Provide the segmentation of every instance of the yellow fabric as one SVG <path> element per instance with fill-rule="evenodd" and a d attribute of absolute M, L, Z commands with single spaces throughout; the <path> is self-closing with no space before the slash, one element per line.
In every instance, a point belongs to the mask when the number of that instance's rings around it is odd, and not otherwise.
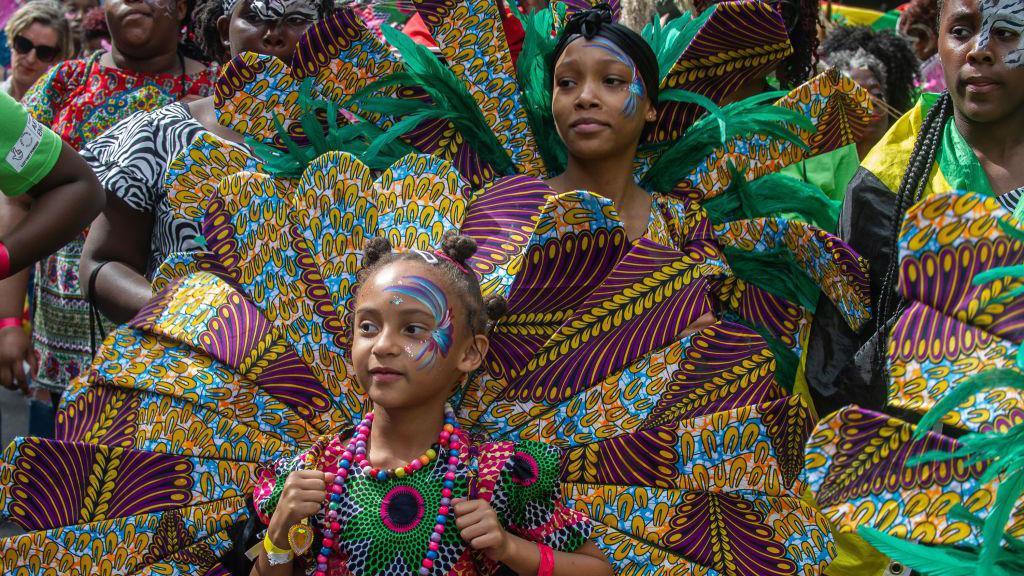
<path fill-rule="evenodd" d="M 925 113 L 925 100 L 919 99 L 916 105 L 893 124 L 887 132 L 862 161 L 861 166 L 870 171 L 894 193 L 898 190 L 909 163 L 916 139 L 922 125 Z M 928 183 L 922 197 L 953 191 L 936 163 L 931 170 Z"/>
<path fill-rule="evenodd" d="M 869 26 L 885 14 L 879 11 L 870 9 L 850 6 L 844 6 L 833 4 L 831 8 L 833 15 L 839 14 L 844 18 L 847 25 L 864 25 Z"/>
<path fill-rule="evenodd" d="M 871 546 L 856 533 L 840 533 L 833 531 L 837 554 L 824 572 L 824 576 L 883 576 L 888 568 L 890 560 Z"/>
<path fill-rule="evenodd" d="M 823 572 L 824 576 L 883 576 L 890 563 L 889 559 L 872 547 L 864 540 L 855 533 L 840 533 L 832 526 L 832 532 L 835 540 L 836 556 Z M 818 508 L 812 492 L 808 490 L 803 493 L 802 500 L 809 505 Z"/>

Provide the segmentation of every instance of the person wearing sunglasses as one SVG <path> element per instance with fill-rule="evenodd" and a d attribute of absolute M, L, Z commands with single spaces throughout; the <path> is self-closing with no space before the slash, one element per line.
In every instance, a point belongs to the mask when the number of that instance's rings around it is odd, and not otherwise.
<path fill-rule="evenodd" d="M 73 43 L 68 23 L 59 4 L 46 0 L 34 0 L 20 7 L 11 17 L 5 27 L 7 39 L 12 56 L 11 63 L 11 74 L 0 86 L 2 90 L 19 102 L 29 88 L 46 72 L 55 64 L 70 57 Z"/>

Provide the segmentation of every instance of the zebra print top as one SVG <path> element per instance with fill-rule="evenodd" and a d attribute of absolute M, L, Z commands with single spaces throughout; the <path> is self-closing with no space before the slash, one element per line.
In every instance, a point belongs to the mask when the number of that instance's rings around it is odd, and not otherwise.
<path fill-rule="evenodd" d="M 198 249 L 193 237 L 200 233 L 195 222 L 174 212 L 169 205 L 164 184 L 169 165 L 182 151 L 206 130 L 191 114 L 186 105 L 175 103 L 150 112 L 140 112 L 125 118 L 86 146 L 82 154 L 96 174 L 107 195 L 115 195 L 134 210 L 151 213 L 154 218 L 146 274 L 149 278 L 170 253 Z"/>

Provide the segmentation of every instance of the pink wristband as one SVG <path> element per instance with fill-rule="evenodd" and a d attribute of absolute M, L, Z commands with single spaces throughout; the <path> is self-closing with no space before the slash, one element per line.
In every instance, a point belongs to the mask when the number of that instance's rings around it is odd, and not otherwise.
<path fill-rule="evenodd" d="M 8 249 L 4 243 L 0 242 L 0 280 L 6 278 L 10 272 L 10 259 Z"/>
<path fill-rule="evenodd" d="M 554 552 L 552 548 L 542 543 L 538 542 L 537 545 L 540 555 L 540 561 L 537 576 L 553 576 L 554 570 Z"/>
<path fill-rule="evenodd" d="M 10 327 L 15 327 L 13 326 L 21 327 L 23 324 L 21 317 L 9 317 L 7 318 L 0 318 L 0 329 L 4 329 Z"/>

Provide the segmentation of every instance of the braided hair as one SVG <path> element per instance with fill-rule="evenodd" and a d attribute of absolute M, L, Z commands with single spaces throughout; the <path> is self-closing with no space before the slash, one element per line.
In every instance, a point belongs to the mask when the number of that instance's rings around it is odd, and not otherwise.
<path fill-rule="evenodd" d="M 390 242 L 384 237 L 371 238 L 364 246 L 363 268 L 357 274 L 358 281 L 362 286 L 378 271 L 392 263 L 410 261 L 432 266 L 444 280 L 450 289 L 461 296 L 460 300 L 466 308 L 466 322 L 473 334 L 486 334 L 498 319 L 505 314 L 507 307 L 505 299 L 499 296 L 483 297 L 477 275 L 467 267 L 467 262 L 477 251 L 476 240 L 449 229 L 443 236 L 440 250 L 433 252 L 438 256 L 430 259 L 431 253 L 419 251 L 394 251 Z"/>
<path fill-rule="evenodd" d="M 792 89 L 807 81 L 813 75 L 817 62 L 817 51 L 819 43 L 818 32 L 818 23 L 820 7 L 820 0 L 778 0 L 772 3 L 784 16 L 793 53 L 780 63 L 776 73 L 781 89 Z M 793 2 L 797 4 L 794 22 L 787 15 L 787 2 Z"/>
<path fill-rule="evenodd" d="M 887 241 L 891 251 L 889 262 L 884 276 L 875 317 L 875 327 L 877 340 L 875 363 L 881 374 L 885 374 L 884 366 L 887 355 L 888 324 L 900 311 L 899 298 L 895 291 L 898 278 L 899 260 L 898 244 L 900 233 L 907 210 L 921 200 L 939 151 L 945 127 L 953 113 L 952 101 L 948 92 L 944 92 L 939 100 L 929 111 L 923 122 L 909 159 L 907 170 L 897 191 L 890 237 Z"/>
<path fill-rule="evenodd" d="M 190 26 L 195 30 L 195 40 L 197 45 L 209 58 L 221 63 L 226 62 L 231 59 L 231 54 L 224 44 L 217 26 L 217 22 L 225 13 L 223 0 L 199 0 Z M 318 14 L 321 19 L 334 9 L 334 0 L 320 0 L 318 7 Z"/>

